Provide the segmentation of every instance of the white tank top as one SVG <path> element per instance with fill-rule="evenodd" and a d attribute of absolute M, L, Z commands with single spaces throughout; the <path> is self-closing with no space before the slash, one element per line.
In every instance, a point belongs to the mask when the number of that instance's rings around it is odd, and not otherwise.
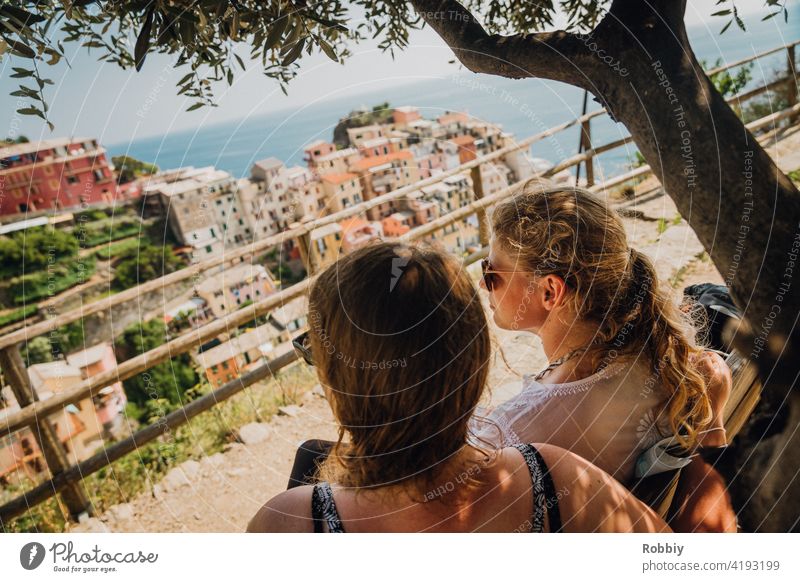
<path fill-rule="evenodd" d="M 536 381 L 533 376 L 524 376 L 522 392 L 488 413 L 478 413 L 472 428 L 480 438 L 496 446 L 504 447 L 522 443 L 547 443 L 562 447 L 583 457 L 625 484 L 633 480 L 635 462 L 639 454 L 669 434 L 663 417 L 657 424 L 658 407 L 666 395 L 655 373 L 651 373 L 649 358 L 641 357 L 624 362 L 618 360 L 592 376 L 578 381 L 559 384 L 545 384 Z"/>

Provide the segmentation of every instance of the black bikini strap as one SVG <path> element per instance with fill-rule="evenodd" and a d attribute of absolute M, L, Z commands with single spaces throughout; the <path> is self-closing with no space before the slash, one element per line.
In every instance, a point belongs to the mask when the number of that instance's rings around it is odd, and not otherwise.
<path fill-rule="evenodd" d="M 532 482 L 533 496 L 532 532 L 538 533 L 544 531 L 544 513 L 546 510 L 551 533 L 559 533 L 563 530 L 558 505 L 558 497 L 552 477 L 542 456 L 534 446 L 529 444 L 519 444 L 514 447 L 522 454 L 529 469 Z"/>
<path fill-rule="evenodd" d="M 542 470 L 542 477 L 546 503 L 546 507 L 551 533 L 562 533 L 562 525 L 558 503 L 558 495 L 556 491 L 555 485 L 548 467 L 540 453 L 533 445 L 530 445 L 534 455 L 539 463 Z"/>

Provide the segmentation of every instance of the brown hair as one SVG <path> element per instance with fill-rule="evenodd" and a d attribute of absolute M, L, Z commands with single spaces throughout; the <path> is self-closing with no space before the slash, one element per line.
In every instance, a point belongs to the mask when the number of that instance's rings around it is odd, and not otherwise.
<path fill-rule="evenodd" d="M 522 185 L 518 194 L 497 206 L 492 215 L 494 237 L 504 250 L 519 261 L 524 269 L 539 275 L 555 274 L 563 278 L 569 291 L 567 298 L 579 318 L 600 324 L 590 354 L 596 367 L 603 367 L 616 357 L 642 353 L 649 357 L 653 369 L 667 393 L 663 403 L 671 430 L 684 447 L 690 448 L 697 443 L 698 435 L 712 420 L 712 411 L 703 376 L 694 368 L 693 361 L 701 351 L 695 344 L 695 334 L 690 319 L 673 304 L 667 290 L 660 284 L 652 262 L 642 253 L 628 246 L 624 224 L 617 213 L 588 191 L 577 189 L 542 190 L 539 182 L 532 180 Z"/>
<path fill-rule="evenodd" d="M 323 477 L 349 487 L 373 487 L 404 482 L 417 494 L 429 487 L 447 470 L 463 470 L 449 462 L 468 445 L 468 423 L 486 386 L 491 348 L 486 318 L 474 285 L 457 260 L 435 249 L 395 243 L 378 243 L 352 252 L 321 273 L 309 294 L 309 327 L 312 352 L 321 382 L 331 388 L 331 407 L 340 426 L 338 442 L 323 469 Z M 349 443 L 343 443 L 345 432 L 350 434 Z"/>

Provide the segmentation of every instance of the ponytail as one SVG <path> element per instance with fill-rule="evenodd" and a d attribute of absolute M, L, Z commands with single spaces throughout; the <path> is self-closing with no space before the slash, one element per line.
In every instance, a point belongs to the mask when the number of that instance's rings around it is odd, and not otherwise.
<path fill-rule="evenodd" d="M 620 353 L 642 351 L 650 358 L 653 373 L 657 375 L 666 392 L 662 411 L 669 423 L 670 428 L 680 445 L 687 449 L 693 448 L 697 443 L 700 432 L 710 424 L 713 415 L 704 377 L 697 370 L 695 361 L 701 354 L 701 349 L 695 345 L 693 328 L 690 318 L 675 305 L 668 293 L 659 283 L 657 274 L 651 260 L 638 250 L 630 249 L 629 284 L 622 300 L 611 309 L 611 319 L 625 322 L 610 339 L 612 344 L 620 342 L 624 346 Z M 625 337 L 619 338 L 624 331 Z"/>

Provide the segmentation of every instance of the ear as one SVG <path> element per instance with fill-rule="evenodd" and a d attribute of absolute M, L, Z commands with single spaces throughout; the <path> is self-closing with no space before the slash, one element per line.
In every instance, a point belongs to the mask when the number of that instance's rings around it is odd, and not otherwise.
<path fill-rule="evenodd" d="M 567 291 L 567 287 L 565 282 L 562 277 L 554 274 L 550 274 L 540 277 L 540 287 L 539 292 L 542 298 L 543 305 L 549 312 L 559 307 L 563 304 Z"/>

